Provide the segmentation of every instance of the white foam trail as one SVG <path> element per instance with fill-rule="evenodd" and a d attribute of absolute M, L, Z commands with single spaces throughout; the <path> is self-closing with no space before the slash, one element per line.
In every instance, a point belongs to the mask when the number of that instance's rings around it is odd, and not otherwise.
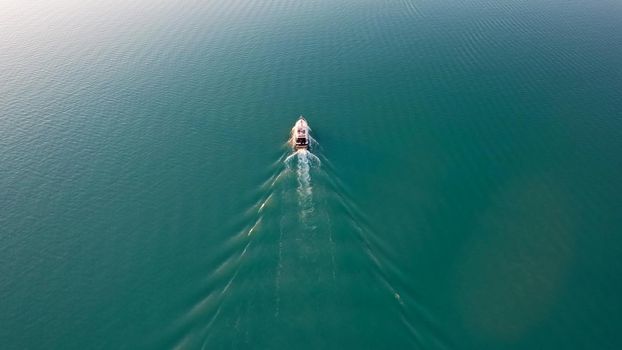
<path fill-rule="evenodd" d="M 309 216 L 314 211 L 313 196 L 313 189 L 311 179 L 310 170 L 312 163 L 318 163 L 319 159 L 314 155 L 306 150 L 298 150 L 295 154 L 297 162 L 295 170 L 296 172 L 298 185 L 297 189 L 299 210 L 300 209 L 299 217 L 302 222 L 306 223 Z"/>
<path fill-rule="evenodd" d="M 314 210 L 312 198 L 313 190 L 311 180 L 310 170 L 312 166 L 320 166 L 321 162 L 319 158 L 307 150 L 301 149 L 286 157 L 284 161 L 288 170 L 294 170 L 296 173 L 298 184 L 297 190 L 298 196 L 298 203 L 301 210 L 300 218 L 303 220 Z M 295 158 L 296 162 L 296 169 L 292 169 L 292 162 Z"/>
<path fill-rule="evenodd" d="M 296 155 L 297 157 L 298 152 L 294 152 L 296 153 L 293 153 L 285 158 L 284 162 L 289 168 L 289 165 L 291 161 L 291 159 L 293 159 Z M 302 149 L 301 152 L 303 151 Z"/>
<path fill-rule="evenodd" d="M 300 209 L 300 219 L 306 223 L 308 215 L 313 211 L 311 178 L 309 171 L 310 169 L 309 163 L 308 152 L 302 151 L 297 153 L 297 174 L 298 186 L 297 190 L 298 196 L 298 202 Z"/>
<path fill-rule="evenodd" d="M 272 193 L 263 201 L 258 210 L 258 213 L 261 213 L 264 208 L 268 202 L 269 202 L 273 195 Z"/>
<path fill-rule="evenodd" d="M 262 217 L 259 217 L 259 218 L 255 223 L 250 229 L 247 234 L 247 236 L 251 236 L 251 235 L 257 227 L 258 227 L 262 220 Z"/>
<path fill-rule="evenodd" d="M 312 153 L 308 151 L 304 151 L 309 161 L 310 165 L 317 166 L 321 166 L 321 162 L 319 158 Z"/>

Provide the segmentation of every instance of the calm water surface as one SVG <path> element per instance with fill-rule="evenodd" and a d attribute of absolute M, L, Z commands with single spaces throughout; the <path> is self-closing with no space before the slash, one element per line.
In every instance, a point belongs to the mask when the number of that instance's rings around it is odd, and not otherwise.
<path fill-rule="evenodd" d="M 438 1 L 427 0 L 259 1 L 6 1 L 0 4 L 0 347 L 4 349 L 410 349 L 622 349 L 622 157 L 622 2 L 612 0 Z M 292 155 L 287 142 L 289 131 L 299 114 L 306 115 L 317 141 L 310 154 Z"/>

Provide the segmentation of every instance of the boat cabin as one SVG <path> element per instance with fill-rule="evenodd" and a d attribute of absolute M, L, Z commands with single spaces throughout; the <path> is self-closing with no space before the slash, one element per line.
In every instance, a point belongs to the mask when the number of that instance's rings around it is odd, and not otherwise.
<path fill-rule="evenodd" d="M 309 147 L 308 146 L 308 136 L 306 130 L 303 128 L 299 128 L 297 131 L 295 142 L 296 149 L 305 148 Z"/>

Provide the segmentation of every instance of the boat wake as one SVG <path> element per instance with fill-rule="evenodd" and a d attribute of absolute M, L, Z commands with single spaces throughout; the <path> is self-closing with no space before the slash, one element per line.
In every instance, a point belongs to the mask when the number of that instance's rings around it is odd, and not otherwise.
<path fill-rule="evenodd" d="M 301 149 L 286 158 L 285 163 L 288 171 L 295 171 L 298 185 L 296 190 L 298 199 L 299 217 L 302 223 L 304 224 L 308 223 L 307 218 L 314 212 L 313 193 L 313 189 L 311 179 L 310 169 L 315 166 L 319 167 L 321 163 L 320 159 L 308 150 Z"/>
<path fill-rule="evenodd" d="M 227 338 L 232 347 L 247 347 L 251 344 L 258 346 L 270 339 L 263 347 L 276 344 L 287 344 L 285 335 L 312 329 L 327 332 L 334 330 L 334 325 L 317 316 L 319 310 L 330 319 L 348 321 L 348 315 L 339 311 L 344 303 L 348 303 L 350 296 L 345 291 L 354 289 L 365 291 L 362 297 L 373 301 L 393 299 L 402 313 L 405 305 L 401 295 L 392 282 L 391 265 L 387 263 L 373 230 L 365 224 L 364 216 L 347 194 L 345 187 L 334 173 L 332 163 L 323 156 L 321 145 L 309 135 L 310 130 L 304 118 L 300 118 L 293 129 L 286 150 L 272 166 L 272 174 L 259 189 L 255 203 L 228 242 L 229 251 L 210 280 L 206 284 L 207 293 L 197 302 L 189 313 L 186 335 L 178 341 L 179 348 L 198 343 L 200 348 L 210 348 Z M 349 267 L 357 264 L 367 275 L 353 274 Z M 376 285 L 370 288 L 365 276 L 375 278 Z M 313 347 L 323 347 L 320 342 Z"/>

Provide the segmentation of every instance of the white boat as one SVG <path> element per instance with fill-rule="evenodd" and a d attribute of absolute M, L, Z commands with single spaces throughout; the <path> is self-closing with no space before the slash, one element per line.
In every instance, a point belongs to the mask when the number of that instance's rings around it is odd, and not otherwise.
<path fill-rule="evenodd" d="M 310 129 L 306 120 L 302 115 L 300 117 L 292 129 L 292 140 L 293 148 L 296 150 L 304 149 L 305 150 L 309 149 L 310 139 Z"/>

